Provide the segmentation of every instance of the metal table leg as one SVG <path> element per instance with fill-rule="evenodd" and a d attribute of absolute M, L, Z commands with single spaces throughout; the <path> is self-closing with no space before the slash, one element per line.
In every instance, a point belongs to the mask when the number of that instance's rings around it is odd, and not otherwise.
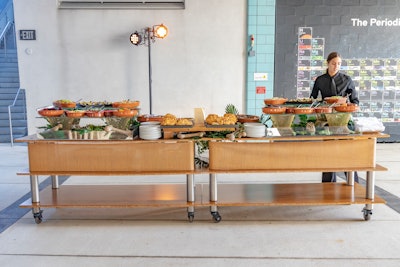
<path fill-rule="evenodd" d="M 40 203 L 39 192 L 39 183 L 38 176 L 36 175 L 30 175 L 31 194 L 32 204 L 38 204 Z M 42 213 L 43 211 L 39 208 L 41 207 L 35 207 L 33 208 L 32 209 L 33 216 L 34 218 L 36 223 L 38 224 L 42 222 Z"/>
<path fill-rule="evenodd" d="M 354 172 L 352 171 L 350 172 L 346 172 L 347 181 L 347 185 L 352 186 L 354 186 Z"/>
<path fill-rule="evenodd" d="M 217 202 L 218 197 L 217 194 L 217 176 L 215 173 L 211 173 L 209 177 L 209 195 L 210 193 L 209 199 L 210 197 L 210 202 Z M 220 222 L 222 218 L 221 217 L 218 211 L 218 209 L 217 205 L 211 205 L 210 207 L 210 211 L 213 218 L 214 222 Z"/>
<path fill-rule="evenodd" d="M 194 175 L 192 174 L 187 174 L 187 202 L 190 202 L 188 207 L 187 209 L 189 222 L 193 222 L 194 218 L 194 210 L 195 194 L 195 190 Z"/>
<path fill-rule="evenodd" d="M 59 187 L 59 182 L 58 175 L 51 175 L 52 181 L 52 188 L 54 189 L 58 189 Z"/>
<path fill-rule="evenodd" d="M 373 200 L 374 200 L 375 182 L 375 172 L 373 171 L 367 171 L 366 184 L 366 199 Z M 363 210 L 364 218 L 366 220 L 370 220 L 372 213 L 373 208 L 373 204 L 366 204 Z"/>

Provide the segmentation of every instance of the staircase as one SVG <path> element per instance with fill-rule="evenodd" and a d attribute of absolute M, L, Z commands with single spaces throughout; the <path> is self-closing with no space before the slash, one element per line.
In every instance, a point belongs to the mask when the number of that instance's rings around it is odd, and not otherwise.
<path fill-rule="evenodd" d="M 0 143 L 9 143 L 13 144 L 13 139 L 27 135 L 26 103 L 25 98 L 25 90 L 19 89 L 19 79 L 18 62 L 16 46 L 16 41 L 13 11 L 13 4 L 12 0 L 0 0 Z"/>
<path fill-rule="evenodd" d="M 26 110 L 25 91 L 21 89 L 16 99 L 19 88 L 19 78 L 17 54 L 16 49 L 7 49 L 6 54 L 3 49 L 0 49 L 0 143 L 12 143 L 10 130 L 9 111 L 9 106 L 13 104 L 15 99 L 15 105 L 10 107 L 11 113 L 12 134 L 14 139 L 20 137 L 27 135 L 27 127 Z"/>

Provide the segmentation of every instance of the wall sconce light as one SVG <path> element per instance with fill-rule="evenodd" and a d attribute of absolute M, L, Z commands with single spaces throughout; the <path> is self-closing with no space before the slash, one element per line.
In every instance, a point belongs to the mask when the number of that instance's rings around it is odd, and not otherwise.
<path fill-rule="evenodd" d="M 156 38 L 164 39 L 168 34 L 168 28 L 164 24 L 156 25 L 142 29 L 141 32 L 136 31 L 130 35 L 130 42 L 134 45 L 138 46 L 140 45 L 144 45 L 148 47 L 148 61 L 149 71 L 148 69 L 149 77 L 149 114 L 152 115 L 152 79 L 151 56 L 151 43 L 155 42 Z"/>

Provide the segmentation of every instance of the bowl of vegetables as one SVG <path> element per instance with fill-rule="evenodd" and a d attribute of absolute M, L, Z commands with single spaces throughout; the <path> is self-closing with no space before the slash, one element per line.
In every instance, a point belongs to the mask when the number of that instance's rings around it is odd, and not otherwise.
<path fill-rule="evenodd" d="M 46 108 L 38 110 L 39 115 L 46 117 L 58 117 L 64 114 L 64 110 L 56 108 Z"/>
<path fill-rule="evenodd" d="M 294 109 L 294 113 L 297 114 L 310 114 L 314 112 L 314 109 L 309 107 L 298 107 Z"/>
<path fill-rule="evenodd" d="M 334 107 L 334 109 L 338 112 L 354 112 L 358 110 L 359 108 L 359 106 L 355 104 L 352 104 L 348 103 L 350 104 L 339 105 Z"/>
<path fill-rule="evenodd" d="M 268 114 L 281 114 L 286 112 L 286 107 L 282 107 L 276 106 L 278 107 L 265 107 L 262 109 L 263 113 Z"/>
<path fill-rule="evenodd" d="M 325 96 L 324 101 L 329 104 L 334 104 L 334 103 L 338 104 L 342 104 L 347 102 L 347 97 L 339 96 L 333 96 L 329 97 L 326 97 Z"/>
<path fill-rule="evenodd" d="M 76 106 L 76 102 L 70 100 L 64 99 L 59 99 L 61 100 L 57 100 L 53 102 L 53 104 L 55 107 L 64 108 L 75 108 Z"/>
<path fill-rule="evenodd" d="M 66 110 L 65 113 L 67 117 L 74 118 L 80 118 L 84 116 L 85 115 L 85 111 L 83 110 Z"/>
<path fill-rule="evenodd" d="M 319 106 L 314 108 L 315 113 L 332 113 L 332 107 L 326 106 Z"/>
<path fill-rule="evenodd" d="M 120 108 L 121 109 L 114 110 L 113 114 L 117 117 L 133 117 L 137 115 L 138 113 L 138 111 L 134 109 Z"/>
<path fill-rule="evenodd" d="M 286 98 L 275 97 L 268 99 L 264 99 L 264 103 L 267 105 L 280 105 L 285 104 L 288 99 Z"/>
<path fill-rule="evenodd" d="M 135 101 L 126 100 L 118 102 L 113 102 L 112 105 L 112 107 L 117 108 L 123 108 L 132 109 L 136 108 L 140 105 L 140 101 Z"/>
<path fill-rule="evenodd" d="M 84 112 L 87 117 L 95 118 L 99 118 L 104 117 L 104 110 L 88 110 Z"/>

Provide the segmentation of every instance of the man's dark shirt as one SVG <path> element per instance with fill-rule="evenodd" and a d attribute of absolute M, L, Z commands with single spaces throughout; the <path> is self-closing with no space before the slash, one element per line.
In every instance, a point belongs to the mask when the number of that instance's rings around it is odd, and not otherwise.
<path fill-rule="evenodd" d="M 334 81 L 334 85 L 332 82 L 332 79 L 328 73 L 326 73 L 318 77 L 315 82 L 311 93 L 311 97 L 315 99 L 318 97 L 318 93 L 321 92 L 322 100 L 326 97 L 337 96 L 345 96 L 349 95 L 349 101 L 352 103 L 359 104 L 358 95 L 357 91 L 356 91 L 354 82 L 352 80 L 348 75 L 339 72 L 333 77 Z"/>

